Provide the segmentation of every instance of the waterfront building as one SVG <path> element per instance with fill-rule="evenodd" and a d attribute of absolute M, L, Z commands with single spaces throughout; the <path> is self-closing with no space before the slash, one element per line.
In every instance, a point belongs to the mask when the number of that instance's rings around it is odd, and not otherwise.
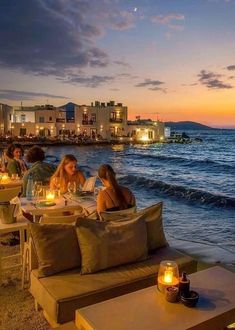
<path fill-rule="evenodd" d="M 15 107 L 4 106 L 9 108 L 8 111 L 0 111 L 0 116 L 4 117 L 1 121 L 2 134 L 6 134 L 7 130 L 12 136 L 36 136 L 53 138 L 58 136 L 61 140 L 75 138 L 82 139 L 117 141 L 128 141 L 149 142 L 162 141 L 164 138 L 164 122 L 141 119 L 133 121 L 127 121 L 128 113 L 128 108 L 121 103 L 115 103 L 113 100 L 107 103 L 96 101 L 88 105 L 80 105 L 70 102 L 60 107 L 55 107 L 52 105 L 39 105 L 28 107 Z M 4 123 L 8 120 L 8 123 Z"/>
<path fill-rule="evenodd" d="M 56 119 L 56 111 L 55 113 L 56 108 L 52 105 L 47 104 L 42 106 L 36 105 L 32 107 L 22 107 L 24 106 L 17 107 L 13 107 L 13 110 L 11 124 L 11 129 L 12 135 L 17 136 L 45 136 L 47 137 L 56 135 L 56 125 L 55 127 Z"/>
<path fill-rule="evenodd" d="M 164 123 L 158 120 L 157 121 L 153 121 L 150 119 L 137 119 L 139 120 L 132 121 L 128 121 L 128 135 L 133 141 L 142 142 L 159 142 L 164 141 L 164 127 L 165 127 Z"/>
<path fill-rule="evenodd" d="M 8 105 L 0 103 L 0 135 L 6 135 L 11 133 L 11 121 L 12 107 Z"/>
<path fill-rule="evenodd" d="M 106 104 L 95 100 L 94 104 L 93 101 L 90 106 L 83 105 L 76 107 L 76 115 L 75 115 L 77 127 L 77 134 L 83 134 L 88 136 L 93 139 L 100 138 L 109 140 L 128 135 L 127 134 L 127 107 L 122 105 L 122 103 L 115 104 L 114 100 L 107 103 Z"/>

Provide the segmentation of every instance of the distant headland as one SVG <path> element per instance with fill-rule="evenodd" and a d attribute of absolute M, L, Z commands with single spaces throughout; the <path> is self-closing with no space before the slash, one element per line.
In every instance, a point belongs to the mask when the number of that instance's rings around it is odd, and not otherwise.
<path fill-rule="evenodd" d="M 165 122 L 165 126 L 171 128 L 171 130 L 215 130 L 219 128 L 213 128 L 196 122 L 188 121 L 180 121 L 178 122 Z"/>

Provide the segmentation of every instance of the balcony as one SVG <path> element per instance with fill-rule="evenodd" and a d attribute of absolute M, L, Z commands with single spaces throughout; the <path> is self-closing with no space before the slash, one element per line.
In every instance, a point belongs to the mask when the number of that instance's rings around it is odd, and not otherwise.
<path fill-rule="evenodd" d="M 96 123 L 92 120 L 82 120 L 82 125 L 93 125 Z"/>
<path fill-rule="evenodd" d="M 122 123 L 123 121 L 123 119 L 119 118 L 115 118 L 117 119 L 110 118 L 110 123 Z"/>
<path fill-rule="evenodd" d="M 65 123 L 65 118 L 56 118 L 56 122 L 59 123 Z"/>

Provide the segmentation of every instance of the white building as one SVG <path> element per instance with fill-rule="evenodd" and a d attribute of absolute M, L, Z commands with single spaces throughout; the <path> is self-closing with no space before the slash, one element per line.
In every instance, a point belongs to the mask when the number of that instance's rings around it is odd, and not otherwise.
<path fill-rule="evenodd" d="M 9 133 L 10 135 L 11 131 L 11 123 L 12 107 L 5 104 L 1 104 L 0 102 L 0 135 L 5 135 Z"/>
<path fill-rule="evenodd" d="M 37 136 L 69 138 L 75 136 L 92 139 L 100 139 L 120 141 L 155 142 L 164 140 L 164 122 L 141 119 L 134 121 L 127 121 L 128 111 L 127 107 L 113 101 L 106 103 L 96 101 L 88 105 L 78 105 L 73 103 L 69 103 L 61 107 L 57 108 L 51 105 L 36 106 L 28 107 L 8 107 L 8 111 L 2 111 L 0 106 L 0 115 L 1 123 L 4 122 L 0 127 L 2 134 L 10 130 L 10 133 L 15 136 Z"/>
<path fill-rule="evenodd" d="M 128 121 L 128 135 L 132 141 L 152 143 L 150 142 L 159 142 L 164 141 L 165 136 L 164 131 L 164 123 L 160 121 L 153 121 L 149 119 L 139 119 L 135 121 Z"/>

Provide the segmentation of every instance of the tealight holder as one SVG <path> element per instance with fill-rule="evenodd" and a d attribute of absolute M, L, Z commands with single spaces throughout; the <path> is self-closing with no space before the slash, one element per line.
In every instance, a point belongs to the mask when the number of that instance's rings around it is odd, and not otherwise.
<path fill-rule="evenodd" d="M 179 297 L 179 288 L 175 286 L 170 286 L 166 287 L 165 293 L 165 297 L 168 302 L 174 303 L 178 301 Z"/>
<path fill-rule="evenodd" d="M 161 261 L 158 273 L 158 288 L 160 292 L 165 293 L 167 287 L 172 286 L 178 287 L 179 283 L 179 271 L 176 262 L 168 260 L 163 260 L 165 261 Z"/>

